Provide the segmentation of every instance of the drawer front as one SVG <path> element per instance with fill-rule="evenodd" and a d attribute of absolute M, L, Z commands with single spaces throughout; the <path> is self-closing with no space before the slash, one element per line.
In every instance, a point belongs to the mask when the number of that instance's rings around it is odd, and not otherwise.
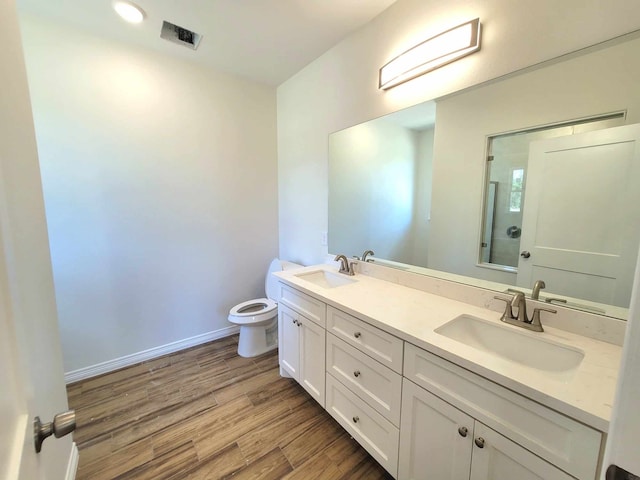
<path fill-rule="evenodd" d="M 407 343 L 405 347 L 405 368 L 404 375 L 409 379 L 534 453 L 579 479 L 595 479 L 602 438 L 601 433 L 479 376 L 435 355 Z"/>
<path fill-rule="evenodd" d="M 327 330 L 356 348 L 398 373 L 402 374 L 403 350 L 403 341 L 396 337 L 385 332 L 331 306 L 327 306 Z"/>
<path fill-rule="evenodd" d="M 283 304 L 295 310 L 324 328 L 326 324 L 326 304 L 306 294 L 280 283 L 280 295 L 279 303 Z"/>
<path fill-rule="evenodd" d="M 358 350 L 331 334 L 327 334 L 327 343 L 326 366 L 328 372 L 364 400 L 368 405 L 372 407 L 395 425 L 399 427 L 402 381 L 401 375 L 382 365 Z"/>
<path fill-rule="evenodd" d="M 327 375 L 326 410 L 393 476 L 397 478 L 399 430 L 387 420 L 366 404 L 352 392 L 330 375 Z"/>

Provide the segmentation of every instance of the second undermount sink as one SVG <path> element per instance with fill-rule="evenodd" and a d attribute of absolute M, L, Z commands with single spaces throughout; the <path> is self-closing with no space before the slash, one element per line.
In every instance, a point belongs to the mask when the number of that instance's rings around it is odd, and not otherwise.
<path fill-rule="evenodd" d="M 584 352 L 578 349 L 552 341 L 543 337 L 545 333 L 532 333 L 524 331 L 520 332 L 517 327 L 499 325 L 485 320 L 468 315 L 461 315 L 434 330 L 439 334 L 455 340 L 473 348 L 487 353 L 549 374 L 560 379 L 568 379 L 581 363 L 584 357 Z"/>
<path fill-rule="evenodd" d="M 318 271 L 306 272 L 295 275 L 296 277 L 324 288 L 335 288 L 341 286 L 350 284 L 357 281 L 343 274 L 334 273 L 324 270 L 316 270 Z"/>

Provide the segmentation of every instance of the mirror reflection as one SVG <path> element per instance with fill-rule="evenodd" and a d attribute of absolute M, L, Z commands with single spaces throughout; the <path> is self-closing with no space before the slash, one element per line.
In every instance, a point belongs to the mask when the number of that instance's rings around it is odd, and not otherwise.
<path fill-rule="evenodd" d="M 330 169 L 329 196 L 329 232 L 330 251 L 347 252 L 360 255 L 370 244 L 378 257 L 413 265 L 427 267 L 427 239 L 429 235 L 429 221 L 435 113 L 435 102 L 428 102 L 411 109 L 365 123 L 331 135 L 329 145 Z"/>
<path fill-rule="evenodd" d="M 376 253 L 372 260 L 384 264 L 501 291 L 512 287 L 529 292 L 535 280 L 544 280 L 547 287 L 539 296 L 543 299 L 583 310 L 626 319 L 638 243 L 639 213 L 633 209 L 620 208 L 621 203 L 635 201 L 632 192 L 640 185 L 619 188 L 622 181 L 636 182 L 629 169 L 640 161 L 634 147 L 630 150 L 630 159 L 613 168 L 603 163 L 588 185 L 575 175 L 576 164 L 560 167 L 568 178 L 552 182 L 558 164 L 555 158 L 541 162 L 538 185 L 532 189 L 530 148 L 558 138 L 573 138 L 612 127 L 640 122 L 640 100 L 634 92 L 640 76 L 640 62 L 634 52 L 640 47 L 640 41 L 633 37 L 577 55 L 562 61 L 432 102 L 429 102 L 329 135 L 329 252 L 359 255 L 369 247 Z M 571 263 L 588 266 L 577 274 L 592 278 L 569 276 L 565 272 L 579 269 L 567 266 L 566 260 L 556 258 L 570 237 L 576 241 L 574 248 L 596 251 L 599 256 L 572 258 Z M 625 254 L 617 262 L 621 274 L 604 272 L 614 267 L 601 267 L 609 247 L 604 238 L 615 239 L 617 249 L 624 243 Z M 545 247 L 534 242 L 525 248 L 523 235 L 536 229 L 560 247 L 548 258 L 541 254 Z M 545 219 L 549 212 L 559 212 L 558 218 Z M 534 214 L 527 220 L 530 205 L 536 205 Z M 619 275 L 619 280 L 610 281 L 609 275 Z M 520 255 L 526 250 L 531 261 Z M 573 187 L 584 184 L 582 192 Z M 635 145 L 632 139 L 624 144 Z M 594 222 L 597 217 L 607 220 Z"/>
<path fill-rule="evenodd" d="M 484 219 L 480 258 L 481 263 L 503 266 L 506 271 L 516 267 L 522 258 L 520 249 L 523 218 L 525 207 L 526 179 L 528 167 L 530 146 L 532 142 L 564 136 L 593 131 L 624 125 L 625 119 L 624 111 L 604 116 L 573 121 L 566 124 L 548 126 L 489 137 L 487 144 L 487 175 L 488 183 L 485 187 Z M 574 171 L 569 178 L 557 179 L 569 189 L 576 180 Z M 588 170 L 590 165 L 581 166 Z M 550 219 L 541 219 L 546 222 Z"/>

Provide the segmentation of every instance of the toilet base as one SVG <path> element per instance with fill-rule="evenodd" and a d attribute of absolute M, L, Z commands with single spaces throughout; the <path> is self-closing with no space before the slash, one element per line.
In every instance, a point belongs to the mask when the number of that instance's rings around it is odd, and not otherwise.
<path fill-rule="evenodd" d="M 277 340 L 277 327 L 278 319 L 277 315 L 272 322 L 264 326 L 241 326 L 240 331 L 238 347 L 238 354 L 243 357 L 249 358 L 263 354 L 275 349 L 278 345 Z"/>

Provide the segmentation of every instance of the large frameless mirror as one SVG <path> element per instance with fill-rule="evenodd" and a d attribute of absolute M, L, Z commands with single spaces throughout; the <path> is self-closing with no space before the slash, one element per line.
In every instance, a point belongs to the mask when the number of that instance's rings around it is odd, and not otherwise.
<path fill-rule="evenodd" d="M 329 135 L 329 252 L 356 256 L 371 248 L 376 254 L 370 259 L 379 264 L 504 292 L 516 288 L 529 293 L 536 279 L 547 283 L 539 298 L 581 310 L 625 319 L 628 314 L 629 296 L 640 237 L 640 213 L 632 208 L 640 203 L 640 180 L 633 169 L 640 159 L 624 160 L 623 150 L 635 142 L 601 140 L 597 147 L 571 146 L 571 142 L 640 123 L 640 99 L 637 95 L 637 80 L 640 76 L 639 39 L 637 35 L 550 64 L 543 67 L 419 105 Z M 587 156 L 594 151 L 600 159 L 618 158 L 611 163 L 595 158 L 563 160 L 578 149 Z M 542 160 L 531 159 L 534 151 Z M 547 146 L 557 140 L 560 146 Z"/>

